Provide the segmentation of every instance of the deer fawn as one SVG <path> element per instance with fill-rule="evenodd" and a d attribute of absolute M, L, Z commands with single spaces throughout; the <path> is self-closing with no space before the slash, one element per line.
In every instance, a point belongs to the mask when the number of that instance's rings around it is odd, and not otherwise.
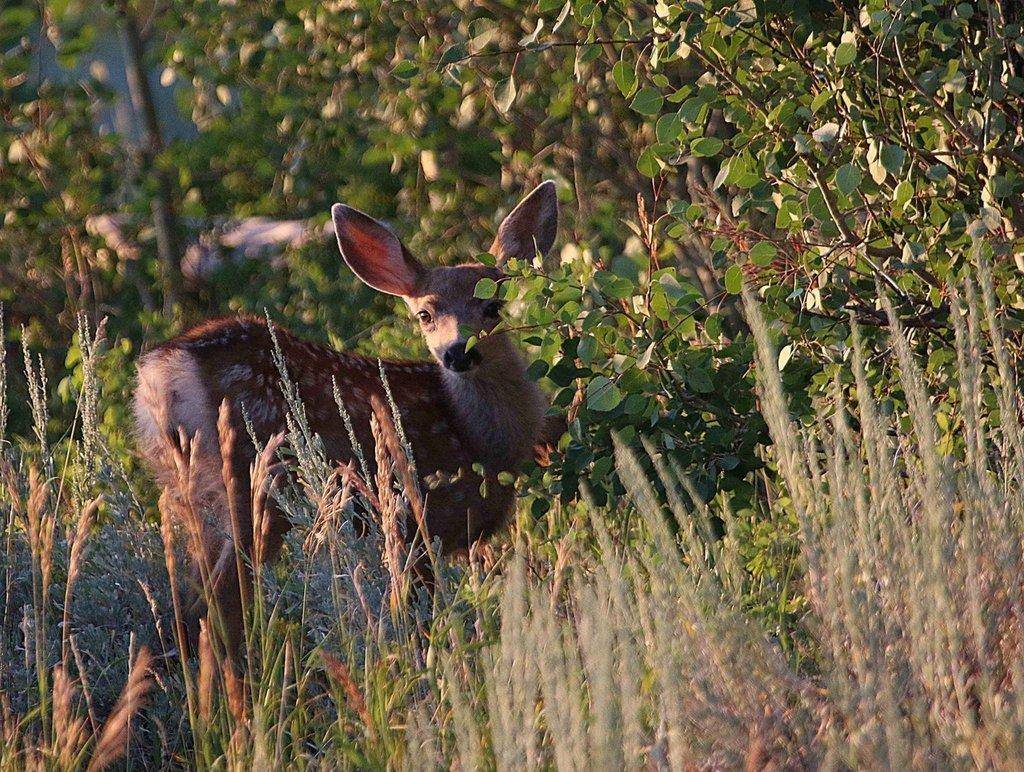
<path fill-rule="evenodd" d="M 244 589 L 229 555 L 237 551 L 252 560 L 250 470 L 257 454 L 251 442 L 236 442 L 230 458 L 223 460 L 218 435 L 218 406 L 224 404 L 228 421 L 239 437 L 247 436 L 246 420 L 260 443 L 285 430 L 288 408 L 274 356 L 273 333 L 305 408 L 309 425 L 320 436 L 329 461 L 348 464 L 355 454 L 334 398 L 335 383 L 350 416 L 359 445 L 372 447 L 370 416 L 385 395 L 377 361 L 315 345 L 276 327 L 272 332 L 263 320 L 243 317 L 209 321 L 151 350 L 140 359 L 134 407 L 140 453 L 162 486 L 161 509 L 173 519 L 182 517 L 186 503 L 200 516 L 202 535 L 190 555 L 196 587 L 201 564 L 219 575 L 207 579 L 219 609 L 229 650 L 238 646 Z M 402 297 L 417 320 L 435 361 L 382 363 L 411 449 L 425 499 L 425 529 L 449 554 L 495 532 L 511 513 L 515 490 L 498 482 L 499 473 L 516 470 L 542 439 L 547 403 L 527 374 L 524 360 L 507 334 L 493 331 L 501 318 L 499 301 L 475 299 L 474 290 L 480 278 L 502 279 L 502 270 L 477 263 L 431 268 L 421 265 L 388 227 L 352 207 L 335 203 L 331 212 L 342 258 L 363 282 L 381 292 Z M 530 259 L 551 249 L 557 231 L 557 202 L 554 184 L 548 181 L 535 188 L 502 222 L 490 250 L 499 265 L 511 257 Z M 274 560 L 290 525 L 283 513 L 272 508 L 261 559 Z M 191 438 L 191 483 L 185 491 L 175 467 L 175 437 Z M 204 606 L 197 596 L 192 612 L 191 639 Z M 484 470 L 486 497 L 473 467 Z M 483 335 L 467 350 L 467 332 Z"/>

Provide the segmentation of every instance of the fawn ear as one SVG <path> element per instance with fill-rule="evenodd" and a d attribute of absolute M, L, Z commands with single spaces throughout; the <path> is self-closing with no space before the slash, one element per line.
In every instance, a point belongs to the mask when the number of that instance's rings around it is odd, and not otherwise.
<path fill-rule="evenodd" d="M 375 289 L 388 294 L 408 297 L 414 295 L 423 273 L 423 267 L 409 252 L 399 239 L 387 226 L 362 212 L 349 206 L 338 203 L 333 205 L 331 212 L 340 251 L 344 260 L 356 275 L 365 283 Z"/>
<path fill-rule="evenodd" d="M 517 205 L 506 217 L 501 224 L 490 251 L 494 254 L 500 264 L 511 258 L 530 260 L 538 253 L 543 257 L 551 249 L 557 233 L 558 221 L 558 208 L 555 183 L 549 180 L 540 184 Z"/>

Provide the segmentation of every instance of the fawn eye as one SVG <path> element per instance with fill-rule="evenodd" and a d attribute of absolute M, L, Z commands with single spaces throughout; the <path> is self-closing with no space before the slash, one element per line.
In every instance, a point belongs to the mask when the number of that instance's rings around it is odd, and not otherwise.
<path fill-rule="evenodd" d="M 428 311 L 424 310 L 420 310 L 416 315 L 420 322 L 425 325 L 430 323 L 432 320 L 432 316 Z"/>
<path fill-rule="evenodd" d="M 489 318 L 499 318 L 502 308 L 502 303 L 499 301 L 491 301 L 484 307 L 484 315 Z"/>

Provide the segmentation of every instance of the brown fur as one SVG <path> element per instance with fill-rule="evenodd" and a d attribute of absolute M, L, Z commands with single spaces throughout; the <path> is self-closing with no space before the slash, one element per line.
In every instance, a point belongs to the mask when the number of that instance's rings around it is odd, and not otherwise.
<path fill-rule="evenodd" d="M 498 321 L 485 301 L 472 296 L 480 278 L 502 279 L 501 270 L 478 264 L 425 270 L 386 227 L 363 214 L 339 205 L 333 212 L 344 258 L 364 281 L 382 291 L 402 295 L 413 313 L 420 316 L 423 334 L 438 362 L 385 362 L 383 367 L 412 451 L 425 501 L 425 527 L 446 553 L 463 550 L 502 527 L 512 510 L 514 489 L 498 482 L 500 472 L 515 471 L 530 455 L 544 432 L 545 397 L 527 376 L 523 359 L 505 333 L 490 334 Z M 171 518 L 181 519 L 187 509 L 200 519 L 201 546 L 191 554 L 194 565 L 235 567 L 226 557 L 233 545 L 249 556 L 253 547 L 249 474 L 257 452 L 246 436 L 246 418 L 261 445 L 286 429 L 287 408 L 270 330 L 262 318 L 242 317 L 208 321 L 145 354 L 139 361 L 135 408 L 139 448 L 164 490 L 160 505 Z M 321 439 L 330 462 L 347 465 L 356 457 L 332 393 L 335 382 L 370 467 L 369 477 L 376 476 L 370 421 L 374 406 L 387 403 L 377 361 L 319 346 L 276 327 L 274 331 L 291 381 L 296 385 L 310 425 Z M 505 219 L 494 248 L 501 258 L 528 256 L 523 245 L 538 248 L 531 227 L 541 234 L 546 252 L 553 234 L 553 222 L 533 223 L 538 212 L 555 217 L 554 187 L 545 183 Z M 217 602 L 228 626 L 229 647 L 236 645 L 240 631 L 241 594 L 236 570 L 215 580 Z M 457 372 L 440 365 L 447 347 L 466 343 L 462 336 L 467 326 L 481 335 L 476 366 Z M 176 472 L 173 438 L 180 432 L 193 439 L 192 487 L 184 492 Z M 290 525 L 283 513 L 272 507 L 262 558 L 273 560 Z M 217 409 L 224 402 L 230 407 L 227 422 L 236 438 L 227 464 L 223 463 L 217 429 Z M 472 469 L 476 463 L 483 467 L 483 478 Z M 233 480 L 230 497 L 224 478 Z M 197 603 L 196 616 L 206 613 Z"/>
<path fill-rule="evenodd" d="M 271 339 L 265 321 L 254 318 L 233 318 L 210 321 L 146 354 L 139 363 L 140 383 L 153 384 L 156 397 L 169 397 L 172 423 L 201 434 L 200 452 L 210 460 L 208 477 L 200 487 L 204 502 L 220 508 L 224 488 L 220 478 L 220 453 L 216 443 L 216 414 L 213 407 L 228 398 L 234 425 L 244 427 L 243 411 L 248 414 L 260 442 L 285 429 L 287 407 L 280 389 L 280 374 L 273 359 Z M 275 330 L 290 377 L 297 384 L 311 426 L 322 438 L 329 459 L 344 464 L 355 457 L 332 394 L 332 380 L 336 381 L 359 440 L 372 464 L 372 442 L 369 425 L 372 396 L 386 400 L 376 361 L 332 350 L 294 337 L 284 329 Z M 384 368 L 424 485 L 435 477 L 451 477 L 480 459 L 483 448 L 453 406 L 439 367 L 433 362 L 384 362 Z M 484 500 L 475 492 L 481 480 L 470 473 L 457 483 L 448 483 L 428 492 L 428 510 L 438 514 L 430 521 L 431 535 L 440 537 L 448 550 L 494 532 L 506 516 L 504 495 Z M 166 427 L 155 426 L 153 398 L 140 389 L 136 408 L 144 457 L 153 461 L 158 481 L 168 485 L 172 471 L 159 448 Z M 517 447 L 508 449 L 488 473 L 513 470 L 532 450 L 534 431 Z M 170 379 L 170 366 L 180 367 L 186 356 L 200 379 L 185 386 L 179 370 L 176 381 Z M 255 454 L 243 440 L 237 449 L 236 474 L 247 473 Z M 465 502 L 467 512 L 463 523 L 442 516 L 458 502 Z M 162 433 L 153 437 L 150 426 Z"/>

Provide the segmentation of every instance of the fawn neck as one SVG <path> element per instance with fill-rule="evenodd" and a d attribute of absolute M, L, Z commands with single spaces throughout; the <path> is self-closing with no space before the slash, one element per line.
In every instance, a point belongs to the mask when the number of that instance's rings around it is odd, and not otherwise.
<path fill-rule="evenodd" d="M 539 433 L 546 405 L 542 392 L 528 376 L 524 358 L 505 334 L 497 334 L 483 339 L 478 345 L 487 349 L 480 365 L 467 372 L 459 373 L 441 367 L 444 388 L 461 427 L 473 444 L 483 464 L 490 471 L 514 470 L 529 455 Z"/>

